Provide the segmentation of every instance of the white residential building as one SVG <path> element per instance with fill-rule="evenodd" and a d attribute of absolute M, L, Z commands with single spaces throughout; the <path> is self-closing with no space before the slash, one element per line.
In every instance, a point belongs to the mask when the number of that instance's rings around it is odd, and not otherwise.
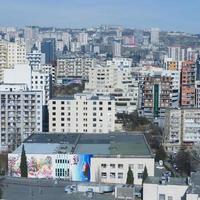
<path fill-rule="evenodd" d="M 155 45 L 158 44 L 159 44 L 159 32 L 160 32 L 159 28 L 151 28 L 150 35 L 151 33 L 151 44 Z"/>
<path fill-rule="evenodd" d="M 194 108 L 188 108 L 184 109 L 170 109 L 166 110 L 165 116 L 164 133 L 164 145 L 167 151 L 172 152 L 177 152 L 180 147 L 181 143 L 191 144 L 199 143 L 200 141 L 200 109 Z"/>
<path fill-rule="evenodd" d="M 32 68 L 33 69 L 37 68 L 40 64 L 41 65 L 45 64 L 45 54 L 40 52 L 41 51 L 35 50 L 31 50 L 33 51 L 27 54 L 27 58 L 29 62 L 29 64 Z"/>
<path fill-rule="evenodd" d="M 34 70 L 33 72 L 32 70 L 31 81 L 32 79 L 31 89 L 37 91 L 42 91 L 43 95 L 43 105 L 47 105 L 50 97 L 51 97 L 51 90 L 52 86 L 51 75 L 48 73 L 44 72 L 40 70 Z"/>
<path fill-rule="evenodd" d="M 188 188 L 188 186 L 185 178 L 179 178 L 171 177 L 167 178 L 163 177 L 162 178 L 158 177 L 154 177 L 148 176 L 143 185 L 143 200 L 179 200 L 183 199 Z"/>
<path fill-rule="evenodd" d="M 65 58 L 58 58 L 57 61 L 56 76 L 59 77 L 81 77 L 85 79 L 88 79 L 88 76 L 89 68 L 93 67 L 95 61 L 93 58 L 89 58 L 85 57 L 86 58 L 78 57 L 67 57 Z"/>
<path fill-rule="evenodd" d="M 47 103 L 51 94 L 52 77 L 49 71 L 51 66 L 46 65 L 42 65 L 38 66 L 39 67 L 34 70 L 31 70 L 31 66 L 29 65 L 16 65 L 14 68 L 10 69 L 6 69 L 4 73 L 4 78 L 3 82 L 5 83 L 12 84 L 26 84 L 29 90 L 42 91 L 43 95 L 43 105 L 47 105 Z"/>
<path fill-rule="evenodd" d="M 93 67 L 89 69 L 89 80 L 85 85 L 85 90 L 88 91 L 98 94 L 103 94 L 110 95 L 115 97 L 116 105 L 116 112 L 119 113 L 124 113 L 122 112 L 130 113 L 137 109 L 138 103 L 138 81 L 132 75 L 132 60 L 130 59 L 119 58 L 115 58 L 111 61 L 108 61 L 106 65 L 103 65 L 97 64 Z"/>
<path fill-rule="evenodd" d="M 88 33 L 84 32 L 80 32 L 78 36 L 78 40 L 81 46 L 83 45 L 87 45 L 88 41 Z"/>
<path fill-rule="evenodd" d="M 27 64 L 18 64 L 13 67 L 14 68 L 9 69 L 5 69 L 4 72 L 4 76 L 3 81 L 4 83 L 21 84 L 27 84 L 28 88 L 31 89 L 31 67 Z"/>
<path fill-rule="evenodd" d="M 121 41 L 120 40 L 116 40 L 113 42 L 112 49 L 113 57 L 121 57 Z"/>
<path fill-rule="evenodd" d="M 51 99 L 49 102 L 49 132 L 70 132 L 74 133 L 76 132 L 81 133 L 79 132 L 88 133 L 107 133 L 111 132 L 115 130 L 115 103 L 114 99 L 108 96 L 94 96 L 90 94 L 86 94 L 77 94 L 71 97 L 57 98 Z"/>
<path fill-rule="evenodd" d="M 25 85 L 6 84 L 1 86 L 0 95 L 0 105 L 1 103 L 0 112 L 0 151 L 4 150 L 5 151 L 14 149 L 21 144 L 21 142 L 31 134 L 38 130 L 38 132 L 42 131 L 42 91 L 28 91 Z"/>
<path fill-rule="evenodd" d="M 8 53 L 7 56 L 8 54 L 7 61 L 8 67 L 11 68 L 15 66 L 17 64 L 26 64 L 28 63 L 26 57 L 26 47 L 25 42 L 21 40 L 18 40 L 14 42 L 7 42 L 7 49 Z"/>
<path fill-rule="evenodd" d="M 24 41 L 18 40 L 14 42 L 2 41 L 0 41 L 0 81 L 4 80 L 3 79 L 3 77 L 4 69 L 8 69 L 13 67 L 17 64 L 25 64 L 27 63 L 26 54 L 26 49 Z"/>

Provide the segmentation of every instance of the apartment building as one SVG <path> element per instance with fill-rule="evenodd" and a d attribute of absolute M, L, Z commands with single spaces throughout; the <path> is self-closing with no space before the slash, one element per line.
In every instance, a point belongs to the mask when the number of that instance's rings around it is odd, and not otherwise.
<path fill-rule="evenodd" d="M 170 109 L 166 110 L 166 114 L 164 130 L 164 147 L 165 145 L 167 151 L 172 152 L 177 152 L 181 144 L 184 143 L 185 145 L 189 144 L 188 145 L 192 144 L 199 143 L 200 139 L 200 109 L 196 108 L 183 108 L 179 109 Z"/>
<path fill-rule="evenodd" d="M 118 71 L 117 67 L 115 67 L 115 65 L 97 64 L 93 67 L 89 68 L 88 78 L 89 77 L 88 83 L 87 81 L 85 84 L 85 90 L 88 91 L 93 91 L 99 93 L 110 94 L 108 93 L 114 92 L 115 88 L 117 88 L 117 75 L 118 75 L 117 71 Z"/>
<path fill-rule="evenodd" d="M 77 94 L 73 96 L 60 97 L 49 100 L 49 132 L 69 132 L 73 133 L 77 132 L 90 133 L 107 133 L 111 132 L 115 130 L 115 102 L 114 98 L 107 96 L 94 96 L 91 94 L 87 94 L 81 93 L 83 94 Z"/>
<path fill-rule="evenodd" d="M 165 116 L 165 109 L 171 107 L 179 107 L 179 102 L 180 80 L 180 74 L 178 71 L 174 71 L 162 70 L 164 71 L 156 72 L 152 72 L 148 74 L 145 74 L 140 83 L 139 105 L 139 114 L 148 118 L 149 119 L 153 120 L 158 123 L 162 126 L 163 121 Z"/>
<path fill-rule="evenodd" d="M 52 86 L 52 79 L 51 74 L 44 72 L 41 70 L 34 70 L 33 72 L 32 70 L 31 79 L 32 83 L 31 84 L 31 89 L 34 90 L 38 91 L 38 90 L 42 91 L 43 97 L 43 105 L 47 105 L 49 100 L 51 96 Z"/>
<path fill-rule="evenodd" d="M 196 80 L 195 83 L 195 106 L 198 108 L 200 108 L 200 80 Z"/>
<path fill-rule="evenodd" d="M 8 51 L 7 53 L 7 48 L 4 42 L 0 41 L 0 80 L 2 83 L 3 77 L 3 71 L 6 67 L 7 69 L 7 55 Z"/>
<path fill-rule="evenodd" d="M 34 69 L 36 68 L 40 65 L 45 64 L 45 54 L 40 52 L 39 50 L 35 49 L 34 49 L 29 53 L 27 54 L 27 58 L 29 62 L 29 64 L 33 70 Z"/>
<path fill-rule="evenodd" d="M 18 40 L 14 42 L 2 41 L 0 43 L 0 81 L 4 80 L 3 79 L 3 73 L 4 69 L 11 68 L 15 66 L 13 65 L 19 64 L 23 64 L 27 63 L 26 56 L 26 49 L 25 44 L 22 40 Z"/>
<path fill-rule="evenodd" d="M 112 61 L 108 61 L 107 64 L 98 64 L 93 67 L 89 69 L 89 80 L 85 85 L 85 90 L 88 91 L 93 92 L 97 94 L 103 94 L 110 95 L 115 97 L 116 105 L 116 112 L 119 113 L 124 113 L 122 112 L 130 113 L 137 109 L 138 103 L 138 80 L 133 77 L 132 74 L 132 61 L 129 59 L 118 58 L 114 58 Z"/>
<path fill-rule="evenodd" d="M 182 63 L 181 74 L 181 105 L 182 107 L 186 107 L 190 108 L 191 107 L 195 107 L 195 80 L 196 76 L 195 73 L 196 67 L 195 62 L 190 61 L 186 61 Z"/>
<path fill-rule="evenodd" d="M 6 69 L 4 72 L 4 77 L 3 81 L 4 83 L 21 84 L 26 84 L 29 90 L 31 90 L 42 91 L 43 95 L 43 105 L 47 105 L 47 103 L 51 95 L 52 81 L 52 77 L 50 73 L 50 67 L 53 67 L 51 66 L 41 65 L 37 68 L 33 70 L 32 70 L 30 65 L 24 65 L 20 64 L 22 65 L 15 65 L 14 68 L 10 69 Z"/>
<path fill-rule="evenodd" d="M 17 64 L 25 64 L 27 63 L 26 54 L 26 46 L 24 41 L 22 40 L 18 40 L 14 42 L 7 42 L 8 59 L 7 57 L 8 61 L 7 62 L 9 68 L 11 68 L 15 66 Z"/>
<path fill-rule="evenodd" d="M 88 76 L 89 68 L 93 66 L 95 61 L 93 58 L 85 57 L 69 56 L 67 57 L 61 57 L 57 59 L 57 65 L 56 76 L 59 77 L 80 77 L 84 79 L 88 79 Z"/>
<path fill-rule="evenodd" d="M 0 112 L 0 151 L 9 151 L 14 149 L 21 144 L 21 142 L 31 134 L 36 131 L 42 131 L 42 91 L 28 91 L 26 84 L 3 84 L 0 88 L 0 105 L 1 103 Z"/>

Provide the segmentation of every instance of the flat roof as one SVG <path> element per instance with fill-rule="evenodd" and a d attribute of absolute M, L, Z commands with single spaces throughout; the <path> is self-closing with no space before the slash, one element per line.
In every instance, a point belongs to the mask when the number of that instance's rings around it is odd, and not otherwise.
<path fill-rule="evenodd" d="M 167 180 L 165 185 L 176 185 L 187 186 L 186 179 L 187 178 L 182 178 L 178 177 L 180 178 L 174 177 L 170 177 L 170 181 L 168 183 Z M 144 183 L 149 184 L 157 184 L 161 185 L 160 183 L 161 177 L 159 177 L 149 176 L 144 182 Z"/>
<path fill-rule="evenodd" d="M 35 133 L 30 136 L 23 142 L 25 146 L 27 153 L 31 154 L 31 153 L 35 154 L 62 153 L 85 154 L 92 154 L 98 156 L 115 156 L 119 155 L 124 156 L 132 156 L 149 157 L 153 157 L 151 150 L 143 134 L 133 133 L 125 133 L 114 132 L 114 133 L 104 134 L 100 134 L 92 133 L 88 134 L 82 133 Z M 22 144 L 20 147 L 16 149 L 13 153 L 20 153 Z"/>

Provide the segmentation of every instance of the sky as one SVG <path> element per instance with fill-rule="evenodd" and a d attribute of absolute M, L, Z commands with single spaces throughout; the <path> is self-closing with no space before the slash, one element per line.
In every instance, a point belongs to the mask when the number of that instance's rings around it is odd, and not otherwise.
<path fill-rule="evenodd" d="M 183 31 L 191 33 L 200 33 L 200 0 L 0 0 L 0 26 L 9 26 L 22 27 L 27 25 L 51 26 L 65 28 L 86 28 L 104 24 L 109 25 L 121 25 L 125 27 L 136 28 L 144 28 L 157 27 L 162 30 L 179 31 Z"/>

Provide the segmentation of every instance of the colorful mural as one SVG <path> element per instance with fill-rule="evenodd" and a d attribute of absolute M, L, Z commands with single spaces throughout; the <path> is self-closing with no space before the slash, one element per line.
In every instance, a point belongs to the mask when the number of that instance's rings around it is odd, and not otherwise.
<path fill-rule="evenodd" d="M 90 154 L 85 154 L 81 155 L 73 154 L 74 155 L 70 155 L 69 158 L 70 169 L 72 177 L 72 181 L 86 181 L 86 182 L 90 181 L 90 167 L 91 159 L 92 155 Z"/>
<path fill-rule="evenodd" d="M 51 178 L 53 177 L 52 160 L 51 156 L 41 155 L 35 156 L 37 155 L 28 155 L 27 157 L 28 173 L 28 177 L 33 178 L 37 177 L 40 178 Z M 8 164 L 9 174 L 12 176 L 19 177 L 21 176 L 20 171 L 20 164 L 21 156 L 19 155 L 9 155 L 8 160 Z"/>

